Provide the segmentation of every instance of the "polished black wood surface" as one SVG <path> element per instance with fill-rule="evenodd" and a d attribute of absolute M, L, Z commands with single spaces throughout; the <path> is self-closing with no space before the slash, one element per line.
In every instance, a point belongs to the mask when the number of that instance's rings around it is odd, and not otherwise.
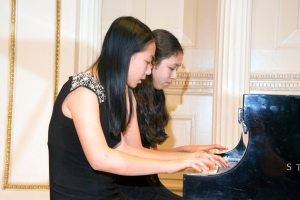
<path fill-rule="evenodd" d="M 268 95 L 244 95 L 243 114 L 243 119 L 247 129 L 248 138 L 248 142 L 245 146 L 242 137 L 237 147 L 227 153 L 221 154 L 230 164 L 229 169 L 221 169 L 215 174 L 206 176 L 191 174 L 185 174 L 183 178 L 183 196 L 184 200 L 204 199 L 285 199 L 300 199 L 300 96 Z"/>

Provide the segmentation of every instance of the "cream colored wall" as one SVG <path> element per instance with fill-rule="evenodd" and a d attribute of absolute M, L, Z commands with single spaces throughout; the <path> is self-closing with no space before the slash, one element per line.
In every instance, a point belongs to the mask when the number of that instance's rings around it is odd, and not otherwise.
<path fill-rule="evenodd" d="M 158 28 L 167 29 L 176 35 L 184 47 L 184 68 L 179 71 L 177 80 L 166 90 L 168 107 L 171 113 L 171 121 L 167 128 L 170 138 L 161 148 L 167 148 L 178 145 L 191 144 L 205 144 L 217 142 L 230 147 L 234 146 L 241 132 L 237 123 L 237 108 L 241 106 L 242 93 L 300 94 L 299 52 L 300 42 L 299 27 L 299 0 L 240 0 L 236 1 L 224 0 L 97 0 L 82 1 L 63 0 L 61 4 L 61 17 L 59 79 L 58 88 L 72 74 L 86 69 L 99 54 L 102 38 L 112 21 L 117 17 L 123 15 L 132 15 L 143 21 L 153 29 Z M 47 188 L 48 176 L 47 129 L 53 101 L 55 58 L 55 1 L 40 1 L 36 0 L 16 1 L 16 36 L 12 123 L 10 153 L 7 148 L 7 119 L 9 86 L 10 14 L 10 3 L 14 0 L 1 0 L 0 5 L 0 82 L 0 94 L 1 98 L 0 111 L 0 161 L 1 181 L 0 199 L 49 199 L 48 190 L 35 188 Z M 163 182 L 176 193 L 182 193 L 182 173 L 172 175 L 161 175 Z M 10 158 L 9 167 L 6 159 Z M 8 175 L 8 180 L 4 175 Z"/>
<path fill-rule="evenodd" d="M 252 34 L 251 69 L 250 89 L 251 93 L 265 93 L 288 94 L 300 94 L 300 42 L 300 0 L 263 0 L 265 1 L 253 0 Z M 272 3 L 272 7 L 268 6 Z"/>
<path fill-rule="evenodd" d="M 0 129 L 0 167 L 1 175 L 0 180 L 1 184 L 0 199 L 49 199 L 48 182 L 48 164 L 47 131 L 53 103 L 54 95 L 54 84 L 55 62 L 56 6 L 56 1 L 40 1 L 36 0 L 20 1 L 16 1 L 15 8 L 15 38 L 14 59 L 10 56 L 13 51 L 13 45 L 11 45 L 11 33 L 13 25 L 10 21 L 12 10 L 13 0 L 2 0 L 0 3 L 0 22 L 1 26 L 0 33 L 0 68 L 1 84 L 0 94 L 1 98 L 0 117 L 1 128 Z M 74 73 L 74 66 L 75 38 L 76 32 L 75 28 L 76 10 L 76 4 L 72 1 L 68 0 L 61 3 L 61 8 L 64 12 L 61 13 L 60 49 L 61 53 L 59 60 L 59 79 L 64 80 L 70 75 Z M 11 109 L 11 114 L 7 114 L 9 106 Z M 62 81 L 57 85 L 60 89 Z M 9 130 L 9 120 L 11 124 L 11 130 Z M 10 85 L 10 80 L 13 80 L 13 85 Z M 10 64 L 13 59 L 15 64 Z M 9 94 L 10 90 L 14 93 Z"/>

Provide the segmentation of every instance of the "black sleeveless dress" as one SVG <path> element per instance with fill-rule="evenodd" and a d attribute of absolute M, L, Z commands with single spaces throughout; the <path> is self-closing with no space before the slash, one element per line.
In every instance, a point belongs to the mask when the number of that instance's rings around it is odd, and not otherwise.
<path fill-rule="evenodd" d="M 79 87 L 85 87 L 93 91 L 97 96 L 99 100 L 101 123 L 102 127 L 107 143 L 111 147 L 113 147 L 121 141 L 120 137 L 115 137 L 111 134 L 109 134 L 109 125 L 107 117 L 107 111 L 104 104 L 105 98 L 104 90 L 100 83 L 89 73 L 83 72 L 69 78 L 62 88 L 55 102 L 52 115 L 49 126 L 48 137 L 49 159 L 50 195 L 50 200 L 63 200 L 67 199 L 78 200 L 113 200 L 128 199 L 121 194 L 115 183 L 116 176 L 112 174 L 93 170 L 89 164 L 83 152 L 73 121 L 62 113 L 62 104 L 67 95 Z"/>

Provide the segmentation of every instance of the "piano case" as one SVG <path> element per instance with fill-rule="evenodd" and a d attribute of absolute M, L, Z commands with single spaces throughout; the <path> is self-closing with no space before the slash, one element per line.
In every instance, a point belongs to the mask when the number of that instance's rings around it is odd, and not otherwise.
<path fill-rule="evenodd" d="M 243 126 L 244 132 L 241 139 L 236 147 L 227 153 L 220 154 L 228 161 L 229 167 L 224 169 L 220 169 L 214 174 L 203 175 L 199 174 L 184 174 L 183 181 L 183 200 L 210 199 L 220 199 L 224 200 L 229 199 L 264 199 L 280 200 L 293 199 L 300 199 L 300 96 L 268 95 L 260 95 L 252 94 L 250 95 L 244 95 L 243 106 L 240 113 L 239 121 Z M 243 140 L 243 135 L 248 133 L 248 141 L 246 145 Z"/>

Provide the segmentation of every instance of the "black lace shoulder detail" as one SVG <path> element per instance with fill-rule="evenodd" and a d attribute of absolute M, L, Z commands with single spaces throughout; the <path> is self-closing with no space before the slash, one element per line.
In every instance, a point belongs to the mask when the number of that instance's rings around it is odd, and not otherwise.
<path fill-rule="evenodd" d="M 86 72 L 81 72 L 76 75 L 75 74 L 72 78 L 71 88 L 70 91 L 72 91 L 81 86 L 88 87 L 86 88 L 93 90 L 91 91 L 95 92 L 99 100 L 99 104 L 100 103 L 104 102 L 106 98 L 103 86 L 101 85 L 99 81 L 94 78 L 90 73 Z"/>

